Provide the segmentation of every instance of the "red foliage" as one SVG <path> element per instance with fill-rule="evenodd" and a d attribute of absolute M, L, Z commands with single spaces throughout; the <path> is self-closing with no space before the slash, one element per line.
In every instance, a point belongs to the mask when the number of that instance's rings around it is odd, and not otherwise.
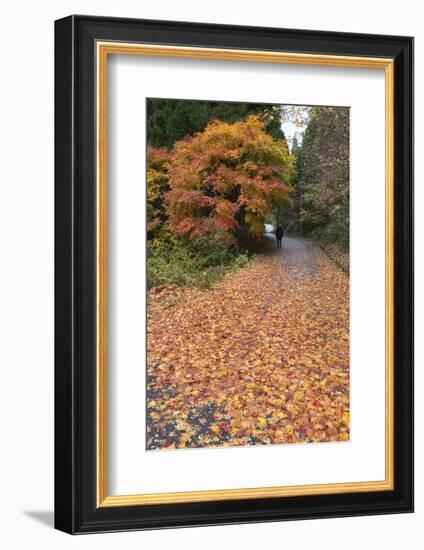
<path fill-rule="evenodd" d="M 287 150 L 285 142 L 274 139 L 265 132 L 264 124 L 257 117 L 251 116 L 245 120 L 231 124 L 214 121 L 202 132 L 176 143 L 170 160 L 169 177 L 170 190 L 167 195 L 167 209 L 171 228 L 179 234 L 195 238 L 219 231 L 224 231 L 233 235 L 247 226 L 248 233 L 261 236 L 266 215 L 271 205 L 280 203 L 287 199 L 290 187 L 289 183 L 293 168 L 293 161 Z"/>

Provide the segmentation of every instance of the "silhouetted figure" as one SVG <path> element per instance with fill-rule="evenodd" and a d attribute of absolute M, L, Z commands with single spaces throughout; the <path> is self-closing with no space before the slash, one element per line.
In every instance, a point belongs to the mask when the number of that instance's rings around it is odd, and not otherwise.
<path fill-rule="evenodd" d="M 280 248 L 282 247 L 283 229 L 284 228 L 280 225 L 278 225 L 278 226 L 275 233 L 277 241 L 277 247 Z"/>

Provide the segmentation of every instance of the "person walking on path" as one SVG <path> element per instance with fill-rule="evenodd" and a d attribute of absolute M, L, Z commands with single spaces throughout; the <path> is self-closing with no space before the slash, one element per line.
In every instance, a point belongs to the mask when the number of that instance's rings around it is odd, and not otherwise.
<path fill-rule="evenodd" d="M 278 225 L 278 226 L 275 233 L 277 242 L 277 247 L 280 248 L 282 247 L 283 229 L 281 225 Z"/>

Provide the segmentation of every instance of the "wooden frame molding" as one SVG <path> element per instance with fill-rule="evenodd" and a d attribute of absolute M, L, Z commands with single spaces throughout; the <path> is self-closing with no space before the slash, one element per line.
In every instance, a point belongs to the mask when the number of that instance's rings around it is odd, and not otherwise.
<path fill-rule="evenodd" d="M 97 374 L 97 508 L 215 501 L 332 494 L 389 491 L 394 489 L 394 293 L 394 60 L 389 58 L 289 53 L 246 50 L 152 45 L 148 44 L 96 41 L 97 74 L 97 222 L 97 338 L 96 342 Z M 386 159 L 385 163 L 386 179 L 386 238 L 385 262 L 386 276 L 386 363 L 385 386 L 386 427 L 385 440 L 385 480 L 327 484 L 186 492 L 109 496 L 107 488 L 107 153 L 107 64 L 109 55 L 127 55 L 173 57 L 292 64 L 383 69 L 385 73 L 386 102 L 385 107 L 386 141 Z"/>

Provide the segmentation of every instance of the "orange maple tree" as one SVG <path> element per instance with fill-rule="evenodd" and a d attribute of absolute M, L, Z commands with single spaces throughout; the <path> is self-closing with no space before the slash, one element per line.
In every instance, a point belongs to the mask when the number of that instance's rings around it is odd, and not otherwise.
<path fill-rule="evenodd" d="M 250 116 L 244 120 L 231 124 L 215 120 L 208 125 L 205 130 L 192 137 L 176 142 L 169 166 L 169 184 L 170 190 L 167 194 L 167 210 L 171 229 L 178 234 L 187 236 L 191 239 L 221 231 L 227 232 L 235 243 L 241 234 L 259 236 L 263 234 L 263 226 L 267 214 L 272 207 L 289 200 L 290 183 L 293 173 L 293 160 L 284 141 L 275 139 L 266 133 L 264 124 L 257 116 Z"/>

